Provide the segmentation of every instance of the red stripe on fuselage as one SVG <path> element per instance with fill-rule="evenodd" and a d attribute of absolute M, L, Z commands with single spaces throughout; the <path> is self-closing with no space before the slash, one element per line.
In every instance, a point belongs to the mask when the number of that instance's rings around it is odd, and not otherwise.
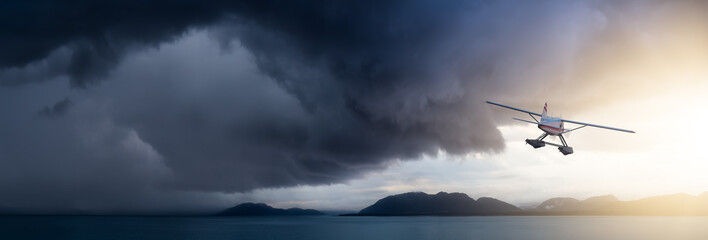
<path fill-rule="evenodd" d="M 539 125 L 538 127 L 542 130 L 552 135 L 557 135 L 561 134 L 564 130 L 563 129 L 550 126 L 546 125 Z"/>

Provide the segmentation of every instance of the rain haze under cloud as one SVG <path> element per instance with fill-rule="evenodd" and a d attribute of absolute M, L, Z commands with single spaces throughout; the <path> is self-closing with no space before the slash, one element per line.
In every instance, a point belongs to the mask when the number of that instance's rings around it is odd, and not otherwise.
<path fill-rule="evenodd" d="M 78 209 L 104 211 L 122 211 L 191 206 L 222 206 L 224 194 L 273 188 L 344 183 L 384 169 L 394 162 L 418 159 L 425 155 L 483 153 L 495 154 L 505 151 L 504 140 L 495 123 L 508 124 L 503 116 L 494 115 L 483 100 L 496 99 L 530 109 L 547 100 L 559 102 L 558 108 L 577 111 L 614 101 L 661 91 L 661 87 L 646 87 L 631 71 L 653 64 L 653 49 L 674 47 L 660 54 L 680 56 L 686 45 L 693 44 L 708 53 L 708 33 L 705 3 L 618 3 L 611 1 L 492 1 L 361 1 L 203 2 L 193 1 L 85 2 L 25 1 L 5 4 L 0 10 L 0 53 L 0 178 L 1 206 L 42 209 Z M 620 88 L 637 88 L 643 90 L 628 94 Z M 610 83 L 618 89 L 603 89 Z M 704 53 L 697 62 L 708 60 Z M 663 74 L 657 63 L 656 74 Z"/>

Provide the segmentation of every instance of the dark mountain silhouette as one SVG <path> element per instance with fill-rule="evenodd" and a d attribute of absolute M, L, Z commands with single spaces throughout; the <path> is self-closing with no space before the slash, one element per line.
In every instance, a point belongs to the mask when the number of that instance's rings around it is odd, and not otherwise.
<path fill-rule="evenodd" d="M 325 215 L 321 212 L 313 209 L 304 209 L 296 208 L 284 209 L 274 208 L 263 203 L 244 203 L 234 207 L 224 210 L 215 215 L 222 216 L 297 216 L 310 215 L 314 216 L 317 215 Z"/>
<path fill-rule="evenodd" d="M 582 211 L 595 210 L 600 208 L 610 203 L 616 202 L 620 201 L 617 198 L 611 195 L 606 195 L 604 196 L 592 197 L 582 201 L 572 198 L 552 198 L 545 201 L 535 208 L 535 210 L 544 211 Z"/>
<path fill-rule="evenodd" d="M 386 197 L 378 201 L 374 204 L 362 210 L 357 214 L 352 215 L 373 216 L 419 215 L 481 215 L 507 213 L 521 211 L 521 209 L 502 201 L 491 198 L 481 198 L 476 201 L 465 194 L 461 193 L 451 193 L 441 192 L 434 195 L 430 195 L 422 192 L 410 192 Z"/>

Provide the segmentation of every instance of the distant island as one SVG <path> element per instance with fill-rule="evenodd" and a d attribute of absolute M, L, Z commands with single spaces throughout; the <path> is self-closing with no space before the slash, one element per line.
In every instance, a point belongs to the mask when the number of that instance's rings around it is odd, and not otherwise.
<path fill-rule="evenodd" d="M 561 212 L 572 211 L 583 211 L 596 210 L 601 208 L 610 203 L 619 202 L 619 201 L 615 196 L 611 195 L 606 195 L 602 196 L 592 197 L 582 201 L 572 198 L 564 197 L 552 198 L 545 201 L 533 209 L 528 210 L 537 211 Z"/>
<path fill-rule="evenodd" d="M 324 213 L 313 209 L 306 209 L 296 208 L 284 209 L 274 208 L 270 206 L 263 203 L 243 203 L 231 208 L 226 209 L 216 214 L 218 216 L 311 216 L 324 215 Z"/>
<path fill-rule="evenodd" d="M 368 207 L 363 209 L 356 214 L 349 214 L 347 215 L 366 216 L 403 216 L 426 215 L 445 215 L 450 216 L 473 215 L 483 215 L 516 212 L 521 211 L 518 207 L 496 199 L 483 197 L 475 200 L 463 193 L 452 193 L 440 192 L 434 195 L 430 195 L 422 192 L 411 192 L 397 195 L 389 196 L 378 201 L 374 204 Z"/>
<path fill-rule="evenodd" d="M 684 194 L 678 194 L 652 197 L 631 201 L 621 201 L 611 195 L 592 197 L 581 201 L 573 198 L 552 198 L 545 201 L 534 208 L 522 209 L 508 203 L 493 198 L 483 197 L 475 200 L 462 193 L 448 193 L 442 192 L 432 195 L 420 192 L 410 192 L 386 197 L 356 213 L 350 214 L 344 214 L 340 216 L 482 216 L 491 215 L 524 216 L 590 215 L 659 216 L 708 216 L 708 192 L 695 196 Z"/>

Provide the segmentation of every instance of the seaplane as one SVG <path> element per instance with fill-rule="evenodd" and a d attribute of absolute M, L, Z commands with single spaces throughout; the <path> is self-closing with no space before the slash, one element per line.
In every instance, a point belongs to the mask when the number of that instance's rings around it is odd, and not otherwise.
<path fill-rule="evenodd" d="M 526 139 L 526 143 L 537 149 L 549 145 L 557 147 L 563 155 L 568 155 L 573 153 L 573 148 L 569 146 L 563 135 L 587 126 L 618 131 L 630 133 L 635 133 L 635 131 L 623 129 L 587 123 L 568 120 L 556 117 L 547 116 L 547 103 L 545 103 L 541 114 L 501 104 L 489 101 L 486 101 L 486 103 L 513 110 L 529 114 L 529 115 L 534 121 L 516 118 L 512 119 L 537 125 L 543 132 L 537 139 Z M 554 143 L 543 141 L 548 135 L 559 137 L 561 144 Z M 564 127 L 564 123 L 570 123 L 578 126 L 569 129 Z M 540 117 L 540 122 L 535 116 Z"/>

